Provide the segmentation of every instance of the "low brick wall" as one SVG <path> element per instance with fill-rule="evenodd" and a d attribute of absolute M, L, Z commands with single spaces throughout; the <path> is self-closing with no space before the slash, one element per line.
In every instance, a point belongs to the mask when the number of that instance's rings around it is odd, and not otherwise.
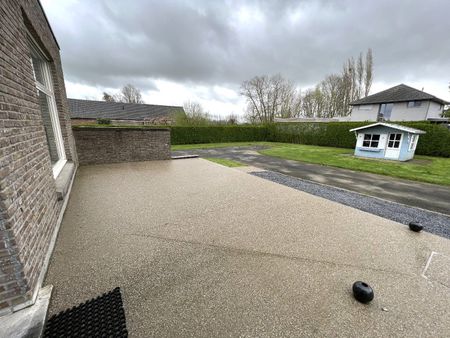
<path fill-rule="evenodd" d="M 96 164 L 126 162 L 138 161 L 161 160 L 167 160 L 171 158 L 170 147 L 170 129 L 128 128 L 114 128 L 108 127 L 104 128 L 92 127 L 86 127 L 78 128 L 74 127 L 73 132 L 77 148 L 79 164 Z"/>

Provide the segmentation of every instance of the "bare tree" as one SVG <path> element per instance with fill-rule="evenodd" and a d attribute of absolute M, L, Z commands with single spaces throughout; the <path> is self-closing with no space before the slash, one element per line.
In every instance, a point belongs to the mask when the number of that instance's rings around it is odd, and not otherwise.
<path fill-rule="evenodd" d="M 211 116 L 207 111 L 206 113 L 200 103 L 193 101 L 187 101 L 183 104 L 183 108 L 186 114 L 182 115 L 179 115 L 176 121 L 176 125 L 182 125 L 197 126 L 208 125 L 213 124 L 213 120 Z"/>
<path fill-rule="evenodd" d="M 122 88 L 121 93 L 122 101 L 120 102 L 129 103 L 144 103 L 142 99 L 141 91 L 137 88 L 130 84 L 127 84 Z"/>
<path fill-rule="evenodd" d="M 321 82 L 320 86 L 321 96 L 317 94 L 308 96 L 308 100 L 320 100 L 323 104 L 324 111 L 317 113 L 323 117 L 347 116 L 350 112 L 350 103 L 369 93 L 373 75 L 372 69 L 373 65 L 371 49 L 368 49 L 364 63 L 363 55 L 361 52 L 356 62 L 353 58 L 349 58 L 344 64 L 341 74 L 332 74 L 328 76 Z M 311 111 L 303 112 L 306 115 L 311 115 Z M 317 102 L 314 107 L 319 107 L 321 103 Z M 302 107 L 310 107 L 310 104 L 308 104 Z"/>
<path fill-rule="evenodd" d="M 273 122 L 275 117 L 291 117 L 300 114 L 300 104 L 301 100 L 297 91 L 292 82 L 284 78 L 279 74 L 270 77 L 266 75 L 260 76 L 256 76 L 250 80 L 242 82 L 240 94 L 247 98 L 247 120 L 251 122 L 256 122 L 269 123 Z"/>
<path fill-rule="evenodd" d="M 363 59 L 363 55 L 361 51 L 357 60 L 356 65 L 356 97 L 360 98 L 362 96 L 364 89 L 364 82 L 363 82 L 365 70 Z"/>
<path fill-rule="evenodd" d="M 365 70 L 364 83 L 364 94 L 365 98 L 369 94 L 371 87 L 373 79 L 373 61 L 372 50 L 373 49 L 369 48 L 366 54 Z"/>
<path fill-rule="evenodd" d="M 142 99 L 141 91 L 137 88 L 130 84 L 128 84 L 123 87 L 119 93 L 115 94 L 112 95 L 106 92 L 103 92 L 103 96 L 102 99 L 107 102 L 111 102 L 132 103 L 145 103 Z"/>

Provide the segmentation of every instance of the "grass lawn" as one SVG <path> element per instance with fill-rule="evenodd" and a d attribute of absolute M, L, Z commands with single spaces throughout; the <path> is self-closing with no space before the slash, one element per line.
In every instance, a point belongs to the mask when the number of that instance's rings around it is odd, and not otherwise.
<path fill-rule="evenodd" d="M 290 144 L 284 144 L 259 151 L 261 154 L 293 160 L 361 171 L 390 176 L 419 181 L 444 185 L 450 185 L 450 158 L 442 158 L 416 155 L 413 161 L 405 162 L 357 158 L 353 156 L 353 149 L 347 149 L 304 145 Z"/>
<path fill-rule="evenodd" d="M 237 167 L 244 166 L 246 165 L 239 162 L 227 159 L 219 158 L 204 158 L 207 160 L 229 167 Z"/>
<path fill-rule="evenodd" d="M 248 146 L 260 145 L 265 146 L 269 148 L 258 151 L 262 154 L 286 159 L 318 164 L 342 168 L 378 174 L 443 185 L 450 185 L 450 158 L 433 157 L 416 155 L 413 161 L 405 162 L 371 159 L 357 158 L 353 156 L 354 149 L 349 149 L 304 145 L 283 143 L 263 142 L 233 142 L 229 143 L 221 143 L 176 145 L 172 146 L 172 150 L 206 149 L 211 148 Z M 221 159 L 214 158 L 209 160 L 225 165 L 225 162 L 235 162 L 223 159 L 224 163 L 220 163 Z"/>

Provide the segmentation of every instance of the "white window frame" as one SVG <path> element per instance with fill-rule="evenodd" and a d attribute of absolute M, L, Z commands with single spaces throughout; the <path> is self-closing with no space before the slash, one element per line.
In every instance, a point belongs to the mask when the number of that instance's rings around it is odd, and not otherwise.
<path fill-rule="evenodd" d="M 52 165 L 53 177 L 56 178 L 63 168 L 67 161 L 61 129 L 59 117 L 57 109 L 52 80 L 51 76 L 51 72 L 48 59 L 30 34 L 28 34 L 30 49 L 31 47 L 31 52 L 39 57 L 44 61 L 42 69 L 42 73 L 45 83 L 38 82 L 35 73 L 34 75 L 36 87 L 38 91 L 38 96 L 40 91 L 46 95 L 48 99 L 48 103 L 49 113 L 53 130 L 58 157 L 58 161 Z M 32 60 L 30 58 L 31 65 L 34 73 L 34 67 Z"/>
<path fill-rule="evenodd" d="M 419 135 L 413 134 L 412 133 L 408 149 L 408 151 L 414 151 L 416 148 L 418 140 Z"/>
<path fill-rule="evenodd" d="M 371 134 L 367 133 L 368 134 L 363 134 L 363 138 L 362 145 L 363 148 L 379 148 L 379 146 L 381 138 L 381 134 Z M 368 140 L 369 144 L 368 146 L 364 146 L 364 142 L 367 142 Z M 373 137 L 376 135 L 378 136 L 378 140 L 374 140 Z M 370 139 L 366 140 L 366 135 L 370 136 Z M 373 146 L 373 143 L 377 142 L 377 147 Z"/>
<path fill-rule="evenodd" d="M 403 133 L 397 133 L 393 132 L 395 133 L 390 133 L 387 140 L 387 148 L 392 149 L 401 149 L 401 145 L 403 138 Z M 400 139 L 397 140 L 396 137 L 396 135 L 400 135 Z M 391 146 L 389 146 L 390 141 L 391 142 L 393 142 L 393 145 Z M 394 139 L 392 140 L 391 141 L 391 136 L 394 136 Z M 396 148 L 395 146 L 397 142 L 398 146 Z"/>

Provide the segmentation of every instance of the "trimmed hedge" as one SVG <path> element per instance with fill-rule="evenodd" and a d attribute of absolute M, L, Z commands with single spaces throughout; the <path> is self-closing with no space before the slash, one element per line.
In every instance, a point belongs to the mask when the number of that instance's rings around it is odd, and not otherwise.
<path fill-rule="evenodd" d="M 269 129 L 263 126 L 199 126 L 195 127 L 171 126 L 171 141 L 172 145 L 185 144 L 214 143 L 227 142 L 239 142 L 264 141 L 268 139 Z"/>
<path fill-rule="evenodd" d="M 360 122 L 303 122 L 299 123 L 277 123 L 269 127 L 271 128 L 269 141 L 302 144 L 345 148 L 354 148 L 356 141 L 354 133 L 349 132 L 350 129 L 366 125 L 368 123 Z"/>
<path fill-rule="evenodd" d="M 370 124 L 369 122 L 332 122 L 326 123 L 308 122 L 306 123 L 278 123 L 271 126 L 270 131 L 269 141 L 315 145 L 345 148 L 354 148 L 356 141 L 355 135 L 348 130 Z M 423 155 L 445 157 L 450 157 L 450 131 L 445 125 L 432 124 L 428 122 L 396 122 L 400 124 L 425 131 L 426 135 L 421 135 L 416 150 L 416 154 Z"/>

